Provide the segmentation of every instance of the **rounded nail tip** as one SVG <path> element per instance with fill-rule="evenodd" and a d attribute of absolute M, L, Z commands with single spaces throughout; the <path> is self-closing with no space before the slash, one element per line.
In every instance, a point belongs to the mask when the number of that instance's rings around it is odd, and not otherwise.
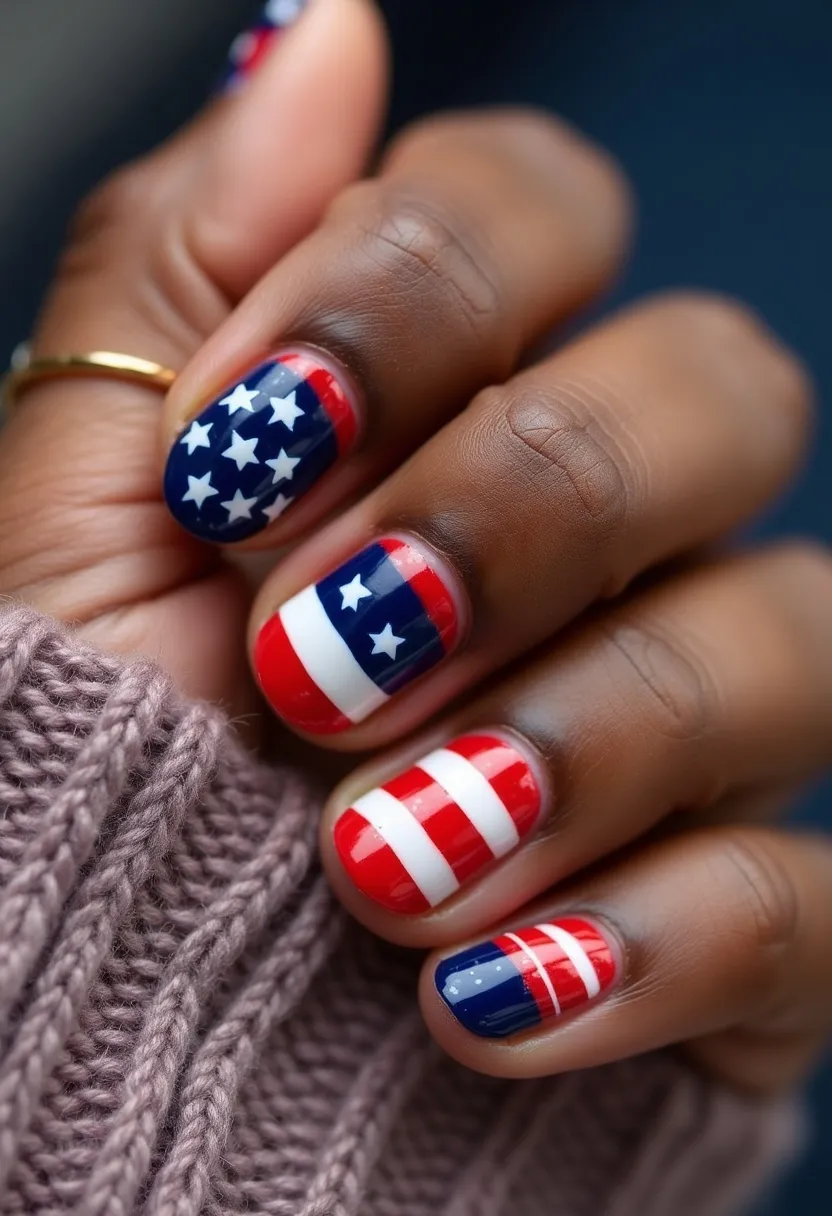
<path fill-rule="evenodd" d="M 168 503 L 168 508 L 172 517 L 180 527 L 190 535 L 204 543 L 220 546 L 234 546 L 255 537 L 264 531 L 264 527 L 258 527 L 236 533 L 232 536 L 223 535 L 213 528 L 183 517 L 176 511 L 175 507 Z"/>
<path fill-rule="evenodd" d="M 342 869 L 352 885 L 362 896 L 381 908 L 396 915 L 411 916 L 422 914 L 429 909 L 427 902 L 415 883 L 406 879 L 403 873 L 393 882 L 386 878 L 380 865 L 373 863 L 374 854 L 384 851 L 384 844 L 376 840 L 374 830 L 368 824 L 365 828 L 355 821 L 355 813 L 349 808 L 337 820 L 332 831 L 333 844 Z"/>
<path fill-rule="evenodd" d="M 285 699 L 268 691 L 268 681 L 255 667 L 255 675 L 261 691 L 273 713 L 290 729 L 305 735 L 321 738 L 325 738 L 340 735 L 352 728 L 353 723 L 346 718 L 322 718 L 305 711 L 302 705 L 295 707 L 288 705 Z"/>
<path fill-rule="evenodd" d="M 478 997 L 471 1001 L 455 999 L 450 981 L 453 972 L 448 967 L 443 973 L 443 966 L 440 962 L 435 972 L 434 981 L 438 996 L 457 1022 L 463 1029 L 479 1038 L 492 1039 L 507 1039 L 540 1025 L 541 1019 L 537 1010 L 528 1006 L 516 1006 L 506 1009 L 497 1005 L 483 1013 Z"/>

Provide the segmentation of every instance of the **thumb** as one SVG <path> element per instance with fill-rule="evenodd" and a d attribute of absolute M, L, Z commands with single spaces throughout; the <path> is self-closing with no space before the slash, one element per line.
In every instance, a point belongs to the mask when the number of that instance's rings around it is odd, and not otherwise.
<path fill-rule="evenodd" d="M 114 176 L 83 206 L 33 340 L 35 358 L 108 349 L 144 358 L 180 370 L 260 273 L 309 227 L 332 196 L 358 172 L 370 149 L 383 99 L 385 60 L 380 24 L 366 0 L 312 0 L 307 13 L 280 41 L 245 89 L 220 100 L 162 149 Z M 77 624 L 107 649 L 145 652 L 165 664 L 187 693 L 239 704 L 246 598 L 231 570 L 175 526 L 162 502 L 158 458 L 161 394 L 139 386 L 93 379 L 42 383 L 29 388 L 0 437 L 0 591 Z"/>
<path fill-rule="evenodd" d="M 283 35 L 275 55 L 248 81 L 243 100 L 233 107 L 217 135 L 214 153 L 207 158 L 199 187 L 200 205 L 192 211 L 189 244 L 221 289 L 235 301 L 245 294 L 284 252 L 312 230 L 334 194 L 334 187 L 358 177 L 379 130 L 386 93 L 387 43 L 377 10 L 368 0 L 312 0 L 299 22 Z"/>

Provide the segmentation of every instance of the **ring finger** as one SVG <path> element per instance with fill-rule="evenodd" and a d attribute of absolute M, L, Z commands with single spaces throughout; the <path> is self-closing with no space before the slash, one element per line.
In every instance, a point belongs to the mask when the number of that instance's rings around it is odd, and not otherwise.
<path fill-rule="evenodd" d="M 477 682 L 549 637 L 597 599 L 615 595 L 646 568 L 733 527 L 763 506 L 791 473 L 804 439 L 808 387 L 797 364 L 756 321 L 735 306 L 716 299 L 677 297 L 649 302 L 618 317 L 502 387 L 486 391 L 381 487 L 279 567 L 264 586 L 254 607 L 251 634 L 255 671 L 269 702 L 291 726 L 319 737 L 340 736 L 342 747 L 376 747 L 412 729 Z"/>

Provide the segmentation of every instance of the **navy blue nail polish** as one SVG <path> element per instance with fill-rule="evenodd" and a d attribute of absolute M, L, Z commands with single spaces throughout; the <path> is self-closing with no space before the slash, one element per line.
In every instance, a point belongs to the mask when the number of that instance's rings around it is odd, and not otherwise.
<path fill-rule="evenodd" d="M 308 0 L 268 0 L 254 25 L 238 36 L 230 48 L 226 68 L 218 87 L 220 91 L 237 88 L 255 71 L 264 60 L 282 31 L 292 24 L 300 15 Z"/>
<path fill-rule="evenodd" d="M 610 987 L 616 976 L 615 955 L 598 927 L 578 917 L 568 917 L 507 933 L 441 961 L 435 971 L 435 984 L 442 999 L 465 1029 L 481 1037 L 502 1038 L 528 1030 L 551 1018 L 582 1007 Z"/>
<path fill-rule="evenodd" d="M 402 537 L 382 536 L 316 583 L 306 587 L 286 603 L 262 626 L 254 647 L 254 666 L 260 687 L 273 709 L 288 723 L 312 734 L 334 734 L 362 721 L 452 652 L 462 634 L 462 621 L 456 596 L 424 552 Z"/>
<path fill-rule="evenodd" d="M 164 493 L 169 509 L 180 524 L 201 539 L 221 543 L 240 541 L 261 532 L 308 492 L 332 466 L 354 446 L 358 431 L 358 417 L 353 396 L 343 380 L 313 349 L 292 348 L 274 356 L 224 391 L 186 427 L 171 449 L 165 472 Z"/>

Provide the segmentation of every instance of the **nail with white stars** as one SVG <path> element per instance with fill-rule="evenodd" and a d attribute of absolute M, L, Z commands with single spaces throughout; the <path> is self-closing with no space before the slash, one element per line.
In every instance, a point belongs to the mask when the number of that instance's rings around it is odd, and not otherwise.
<path fill-rule="evenodd" d="M 185 428 L 172 447 L 166 467 L 164 489 L 170 511 L 184 527 L 202 539 L 222 543 L 246 540 L 281 519 L 289 507 L 309 493 L 337 462 L 349 454 L 358 439 L 361 413 L 357 393 L 347 373 L 336 361 L 316 349 L 300 346 L 285 348 L 226 387 Z"/>
<path fill-rule="evenodd" d="M 349 729 L 386 704 L 388 700 L 449 656 L 463 635 L 468 612 L 453 575 L 421 542 L 398 536 L 383 536 L 281 606 L 262 627 L 255 644 L 255 672 L 269 704 L 291 725 L 310 734 L 331 734 Z"/>

